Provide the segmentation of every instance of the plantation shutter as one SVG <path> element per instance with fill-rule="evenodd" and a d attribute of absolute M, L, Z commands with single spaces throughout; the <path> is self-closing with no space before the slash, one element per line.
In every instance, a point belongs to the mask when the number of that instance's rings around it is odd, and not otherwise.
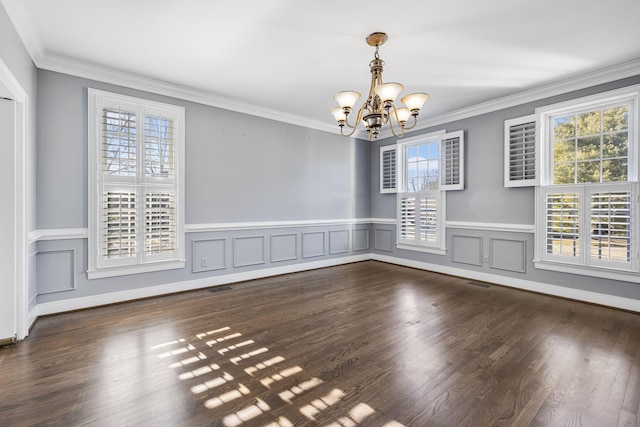
<path fill-rule="evenodd" d="M 439 228 L 439 213 L 442 201 L 440 197 L 441 192 L 437 190 L 428 190 L 415 193 L 401 193 L 398 200 L 399 206 L 399 223 L 398 242 L 403 243 L 412 244 L 416 245 L 436 247 L 439 243 L 442 237 Z"/>
<path fill-rule="evenodd" d="M 634 260 L 633 251 L 634 242 L 632 237 L 635 199 L 633 185 L 626 183 L 586 186 L 575 185 L 567 186 L 561 190 L 553 187 L 541 187 L 542 199 L 545 207 L 544 230 L 545 239 L 544 248 L 541 255 L 543 259 L 568 263 L 617 268 L 627 270 L 632 268 Z"/>
<path fill-rule="evenodd" d="M 174 212 L 175 206 L 174 196 L 172 192 L 156 191 L 145 194 L 145 253 L 148 258 L 155 255 L 172 254 L 175 249 L 175 216 Z"/>
<path fill-rule="evenodd" d="M 440 183 L 440 189 L 445 191 L 450 190 L 464 190 L 464 131 L 457 131 L 443 135 L 441 142 L 441 160 Z"/>
<path fill-rule="evenodd" d="M 590 243 L 590 254 L 591 260 L 600 260 L 608 262 L 620 262 L 627 263 L 631 261 L 632 255 L 631 250 L 632 244 L 631 240 L 632 220 L 632 193 L 630 188 L 625 191 L 593 191 L 590 195 L 590 226 L 591 230 Z"/>
<path fill-rule="evenodd" d="M 416 198 L 415 194 L 411 194 L 407 195 L 400 196 L 400 223 L 399 236 L 400 240 L 414 241 L 416 234 Z"/>
<path fill-rule="evenodd" d="M 105 260 L 119 259 L 121 262 L 125 259 L 136 258 L 137 213 L 136 196 L 135 189 L 129 190 L 106 188 L 103 192 L 102 209 L 102 255 Z"/>
<path fill-rule="evenodd" d="M 396 162 L 397 154 L 396 145 L 381 147 L 380 150 L 380 193 L 396 193 L 396 183 L 397 169 Z"/>
<path fill-rule="evenodd" d="M 419 240 L 432 245 L 437 243 L 438 237 L 438 201 L 434 194 L 422 194 L 419 198 Z"/>
<path fill-rule="evenodd" d="M 505 149 L 504 150 L 504 187 L 511 187 L 534 186 L 538 184 L 537 170 L 536 130 L 536 123 L 535 114 L 523 117 L 517 118 L 505 121 L 504 136 Z"/>
<path fill-rule="evenodd" d="M 575 258 L 581 256 L 580 228 L 581 196 L 579 192 L 570 192 L 548 192 L 545 196 L 546 215 L 545 222 L 546 246 L 545 251 L 546 255 Z"/>

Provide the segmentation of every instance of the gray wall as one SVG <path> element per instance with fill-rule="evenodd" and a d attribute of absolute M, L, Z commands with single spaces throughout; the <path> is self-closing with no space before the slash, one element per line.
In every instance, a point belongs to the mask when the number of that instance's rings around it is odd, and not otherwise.
<path fill-rule="evenodd" d="M 37 229 L 74 228 L 87 226 L 87 90 L 90 87 L 182 106 L 186 108 L 186 224 L 195 224 L 246 221 L 337 219 L 365 217 L 370 216 L 369 167 L 361 168 L 370 158 L 370 145 L 363 141 L 347 139 L 337 135 L 229 111 L 182 100 L 160 96 L 48 71 L 38 70 L 38 108 Z"/>
<path fill-rule="evenodd" d="M 43 230 L 87 227 L 87 88 L 94 88 L 182 106 L 186 109 L 185 214 L 187 226 L 240 222 L 345 220 L 343 224 L 331 222 L 321 226 L 220 230 L 201 233 L 188 232 L 186 238 L 187 265 L 185 269 L 87 281 L 87 239 L 63 239 L 38 241 L 36 259 L 38 303 L 194 280 L 221 275 L 344 257 L 368 252 L 368 225 L 350 224 L 349 219 L 370 217 L 370 146 L 368 142 L 176 99 L 138 91 L 49 71 L 38 70 L 38 98 L 37 229 Z M 202 257 L 207 259 L 206 266 L 202 267 Z"/>
<path fill-rule="evenodd" d="M 4 8 L 0 4 L 0 57 L 10 70 L 28 97 L 28 111 L 26 159 L 25 169 L 26 189 L 24 196 L 26 200 L 26 225 L 28 231 L 35 229 L 36 219 L 35 214 L 36 192 L 35 188 L 36 154 L 35 142 L 36 138 L 36 98 L 37 78 L 36 69 L 28 53 L 20 39 Z M 31 244 L 27 249 L 29 256 L 28 291 L 28 297 L 30 304 L 30 310 L 35 305 L 36 285 L 36 280 L 32 263 L 35 244 Z M 2 193 L 11 194 L 13 187 Z M 22 236 L 25 240 L 27 236 Z"/>
<path fill-rule="evenodd" d="M 443 129 L 450 131 L 465 130 L 465 189 L 461 191 L 448 191 L 447 196 L 447 221 L 534 225 L 534 188 L 504 188 L 503 181 L 504 120 L 534 113 L 536 107 L 640 83 L 640 76 L 622 80 L 502 110 L 436 126 L 410 134 L 412 136 Z M 375 253 L 465 270 L 521 279 L 640 300 L 640 284 L 600 279 L 586 276 L 558 273 L 536 269 L 532 263 L 534 234 L 447 228 L 447 254 L 442 256 L 395 249 L 395 225 L 375 224 L 372 231 Z M 396 194 L 379 194 L 379 168 L 372 168 L 372 218 L 396 218 Z M 371 165 L 379 165 L 379 147 L 396 143 L 396 138 L 388 138 L 378 142 L 372 147 Z"/>

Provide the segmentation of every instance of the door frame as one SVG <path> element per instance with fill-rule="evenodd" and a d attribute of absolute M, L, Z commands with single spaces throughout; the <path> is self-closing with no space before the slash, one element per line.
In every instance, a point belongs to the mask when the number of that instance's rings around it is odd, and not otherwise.
<path fill-rule="evenodd" d="M 6 89 L 16 104 L 15 115 L 14 168 L 15 177 L 13 192 L 15 203 L 14 209 L 15 249 L 15 260 L 14 271 L 16 298 L 16 334 L 17 340 L 23 340 L 28 334 L 30 325 L 35 321 L 35 310 L 30 314 L 29 305 L 28 285 L 29 281 L 28 254 L 29 243 L 28 234 L 28 221 L 30 209 L 30 204 L 27 197 L 28 179 L 28 170 L 27 161 L 30 144 L 29 126 L 29 98 L 26 92 L 2 59 L 0 57 L 0 86 Z"/>

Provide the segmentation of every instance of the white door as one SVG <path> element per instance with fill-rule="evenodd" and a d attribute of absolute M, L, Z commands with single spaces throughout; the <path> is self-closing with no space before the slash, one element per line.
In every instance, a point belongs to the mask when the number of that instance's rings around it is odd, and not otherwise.
<path fill-rule="evenodd" d="M 0 147 L 2 147 L 2 156 L 0 156 L 0 183 L 7 198 L 10 202 L 0 212 L 0 270 L 1 274 L 0 279 L 0 343 L 5 343 L 16 336 L 17 329 L 16 317 L 16 220 L 15 141 L 16 136 L 15 127 L 15 116 L 16 106 L 14 101 L 0 98 Z"/>

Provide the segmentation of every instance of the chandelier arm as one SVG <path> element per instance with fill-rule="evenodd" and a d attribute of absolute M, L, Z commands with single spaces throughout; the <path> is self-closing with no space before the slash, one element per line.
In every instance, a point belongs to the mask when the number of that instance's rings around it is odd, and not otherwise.
<path fill-rule="evenodd" d="M 396 124 L 397 124 L 400 129 L 400 134 L 397 134 L 394 128 L 393 124 L 394 120 L 391 119 L 391 111 L 388 112 L 389 115 L 388 122 L 393 135 L 399 138 L 403 137 L 404 135 L 404 130 L 405 128 L 401 125 L 397 115 L 396 107 L 393 103 L 390 110 L 393 109 L 393 116 L 395 119 Z"/>
<path fill-rule="evenodd" d="M 355 123 L 353 126 L 348 122 L 348 115 L 346 118 L 345 122 L 347 126 L 348 127 L 355 130 L 358 126 L 358 124 L 362 118 L 363 114 L 363 110 L 365 109 L 366 103 L 362 105 L 362 106 L 358 111 L 358 112 Z"/>
<path fill-rule="evenodd" d="M 352 136 L 355 132 L 356 128 L 354 127 L 348 126 L 352 128 L 351 132 L 347 133 L 344 133 L 344 126 L 342 126 L 341 125 L 340 130 L 341 135 L 347 137 Z"/>
<path fill-rule="evenodd" d="M 409 127 L 405 126 L 403 128 L 404 130 L 408 130 L 412 129 L 416 126 L 417 122 L 417 115 L 412 115 L 413 120 L 413 124 L 410 126 Z"/>

